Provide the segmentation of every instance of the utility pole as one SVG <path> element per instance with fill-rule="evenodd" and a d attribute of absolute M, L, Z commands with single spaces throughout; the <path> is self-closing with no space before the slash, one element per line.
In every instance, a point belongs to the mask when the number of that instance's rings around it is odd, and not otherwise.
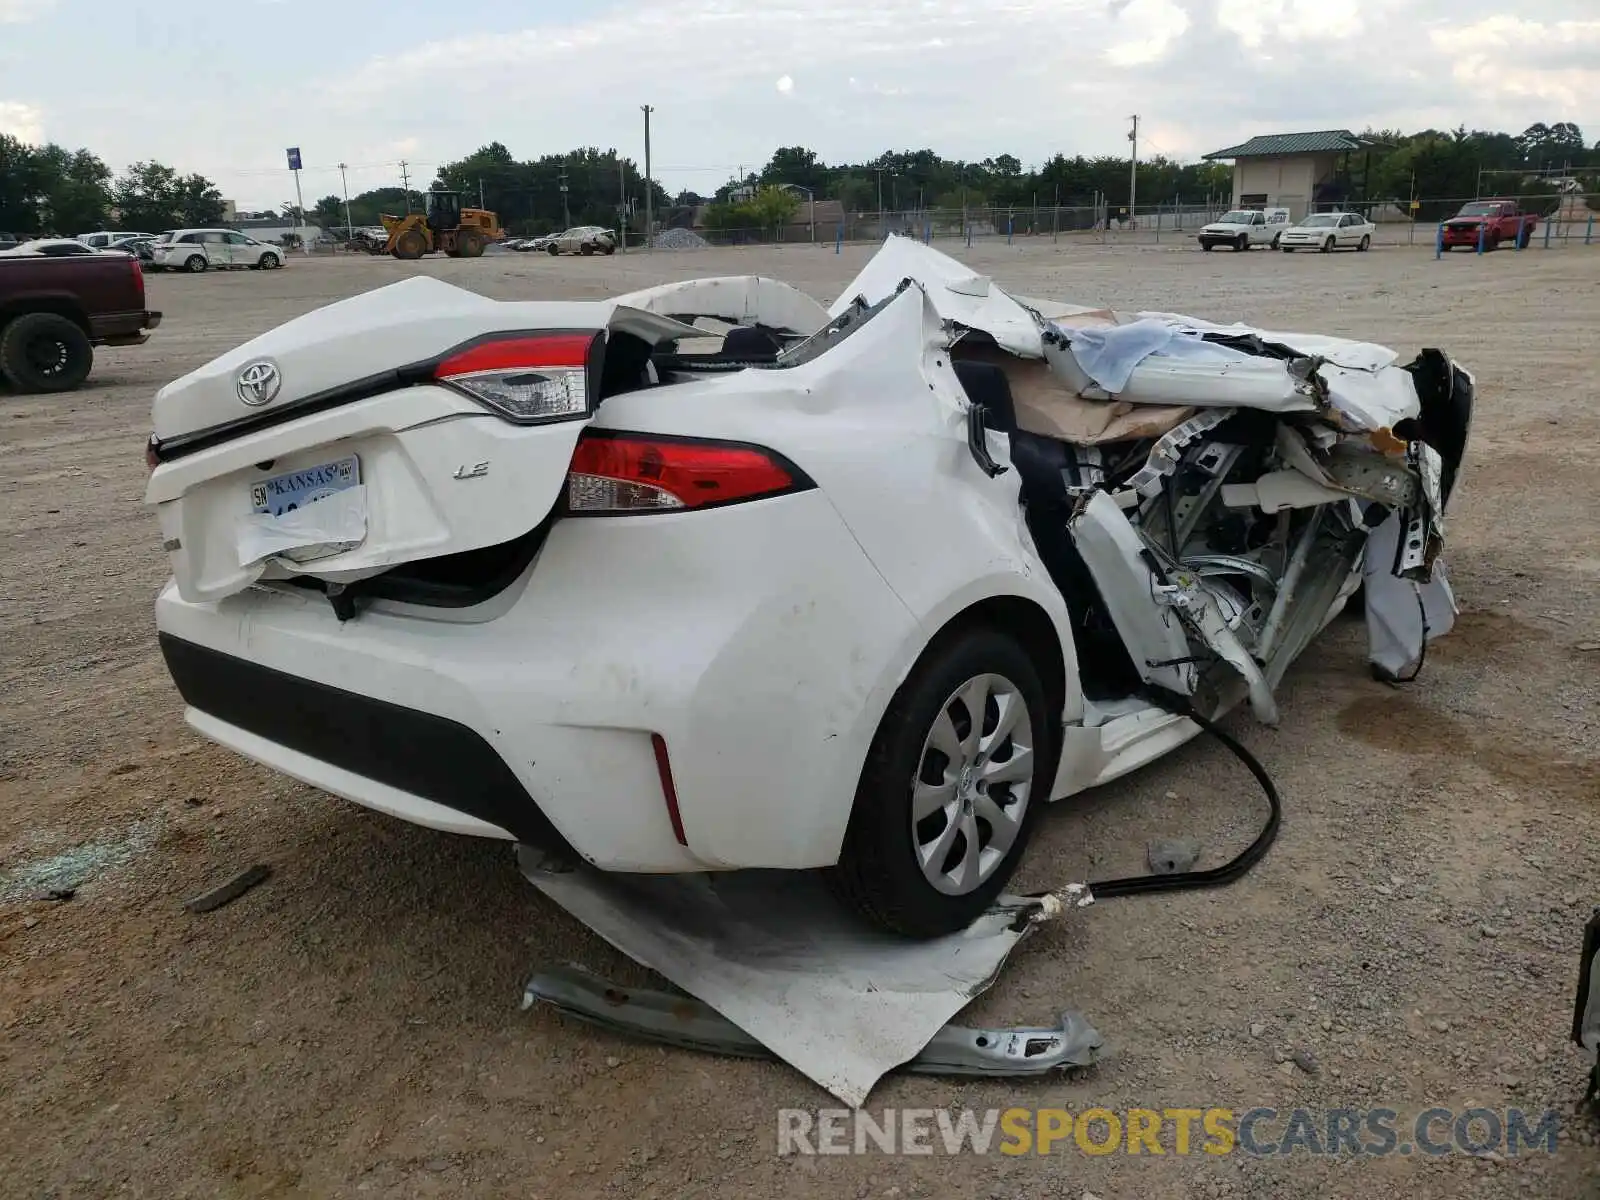
<path fill-rule="evenodd" d="M 620 249 L 626 253 L 626 236 L 628 216 L 626 174 L 626 161 L 618 155 L 619 175 L 619 191 L 618 228 Z"/>
<path fill-rule="evenodd" d="M 653 195 L 650 125 L 650 118 L 654 108 L 647 104 L 640 107 L 644 115 L 644 139 L 645 229 L 645 247 L 648 251 L 653 248 Z"/>
<path fill-rule="evenodd" d="M 341 162 L 337 165 L 341 173 L 341 181 L 347 224 L 347 241 L 353 238 L 353 227 L 349 202 L 347 181 L 346 176 L 347 164 Z"/>
<path fill-rule="evenodd" d="M 1131 150 L 1130 181 L 1130 198 L 1128 212 L 1129 223 L 1131 228 L 1135 225 L 1137 172 L 1138 158 L 1138 136 L 1139 116 L 1134 114 L 1131 118 L 1132 125 L 1128 136 L 1132 146 Z"/>
<path fill-rule="evenodd" d="M 407 160 L 400 160 L 399 165 L 401 169 L 403 197 L 404 197 L 406 213 L 409 214 L 411 209 L 408 168 Z"/>
<path fill-rule="evenodd" d="M 483 210 L 486 206 L 484 200 L 484 187 L 481 175 L 478 179 L 479 201 L 479 208 Z"/>
<path fill-rule="evenodd" d="M 559 190 L 561 196 L 563 219 L 563 229 L 571 227 L 570 215 L 568 201 L 568 176 L 564 166 L 560 171 L 558 177 Z"/>

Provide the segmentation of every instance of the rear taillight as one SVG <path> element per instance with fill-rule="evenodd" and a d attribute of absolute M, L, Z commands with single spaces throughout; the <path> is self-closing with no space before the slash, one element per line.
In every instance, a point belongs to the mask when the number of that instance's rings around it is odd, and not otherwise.
<path fill-rule="evenodd" d="M 589 388 L 590 364 L 603 336 L 595 332 L 498 335 L 451 353 L 434 370 L 434 379 L 467 393 L 512 421 L 530 424 L 581 417 L 590 411 Z"/>
<path fill-rule="evenodd" d="M 792 463 L 770 450 L 740 443 L 639 434 L 624 434 L 589 430 L 578 441 L 567 479 L 567 511 L 574 515 L 615 515 L 695 510 L 780 495 L 812 487 L 814 483 Z"/>
<path fill-rule="evenodd" d="M 145 301 L 145 283 L 141 264 L 137 254 L 130 252 L 130 261 L 136 290 L 137 306 L 143 308 Z"/>

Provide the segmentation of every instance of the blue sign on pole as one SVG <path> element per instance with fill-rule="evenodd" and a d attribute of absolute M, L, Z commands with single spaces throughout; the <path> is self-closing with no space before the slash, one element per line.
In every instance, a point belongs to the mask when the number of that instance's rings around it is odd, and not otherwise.
<path fill-rule="evenodd" d="M 287 154 L 288 166 L 290 170 L 295 171 L 302 169 L 301 154 L 299 147 L 292 147 L 287 149 Z"/>

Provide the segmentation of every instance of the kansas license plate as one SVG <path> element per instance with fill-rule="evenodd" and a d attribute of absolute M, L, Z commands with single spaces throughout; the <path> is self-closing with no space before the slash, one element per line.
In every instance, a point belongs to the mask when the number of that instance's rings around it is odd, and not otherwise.
<path fill-rule="evenodd" d="M 337 493 L 360 483 L 359 459 L 355 456 L 345 458 L 316 466 L 275 476 L 251 485 L 251 501 L 255 512 L 277 516 L 296 510 L 314 501 Z"/>

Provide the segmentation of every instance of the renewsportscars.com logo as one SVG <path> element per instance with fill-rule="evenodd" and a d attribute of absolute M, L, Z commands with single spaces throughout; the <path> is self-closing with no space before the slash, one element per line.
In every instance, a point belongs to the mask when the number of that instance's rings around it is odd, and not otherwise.
<path fill-rule="evenodd" d="M 913 1155 L 997 1153 L 1014 1156 L 1058 1153 L 1150 1155 L 1361 1156 L 1556 1153 L 1560 1119 L 1555 1111 L 1429 1108 L 1408 1118 L 1390 1108 L 1289 1109 L 1173 1108 L 1160 1109 L 1092 1107 L 1077 1111 L 1060 1108 L 971 1110 L 887 1108 L 878 1117 L 864 1109 L 782 1109 L 778 1111 L 777 1149 L 780 1156 L 869 1154 Z"/>

